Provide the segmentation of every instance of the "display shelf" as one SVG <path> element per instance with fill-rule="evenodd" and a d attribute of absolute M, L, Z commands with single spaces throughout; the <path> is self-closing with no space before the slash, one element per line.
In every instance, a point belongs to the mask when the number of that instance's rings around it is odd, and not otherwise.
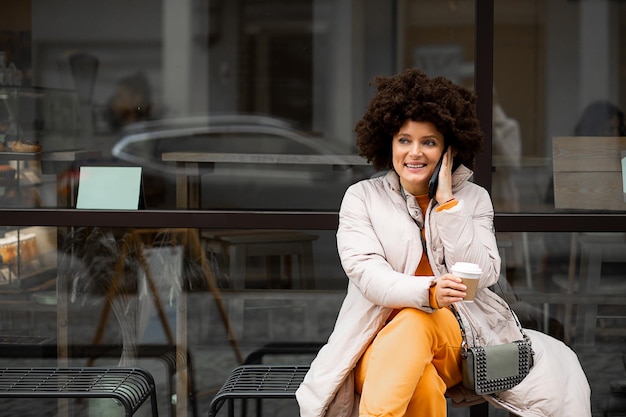
<path fill-rule="evenodd" d="M 6 231 L 0 241 L 0 291 L 4 292 L 13 289 L 18 292 L 28 288 L 38 287 L 44 282 L 54 278 L 56 267 L 56 234 L 55 229 L 40 227 L 29 227 Z"/>
<path fill-rule="evenodd" d="M 4 151 L 0 151 L 0 162 L 21 161 L 32 161 L 41 159 L 42 152 L 22 152 Z"/>

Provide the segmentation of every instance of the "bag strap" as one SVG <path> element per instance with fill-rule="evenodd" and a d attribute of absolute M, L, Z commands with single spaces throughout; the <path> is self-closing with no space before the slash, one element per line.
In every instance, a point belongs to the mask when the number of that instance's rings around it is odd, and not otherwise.
<path fill-rule="evenodd" d="M 449 307 L 450 309 L 453 313 L 459 324 L 462 336 L 461 353 L 462 358 L 466 358 L 467 356 L 468 348 L 467 337 L 463 323 L 459 313 L 453 304 L 452 303 Z"/>
<path fill-rule="evenodd" d="M 462 319 L 459 313 L 453 303 L 449 307 L 455 316 L 459 324 L 463 341 L 461 346 L 462 350 L 461 354 L 464 359 L 467 355 L 469 345 L 467 341 L 467 335 L 463 323 Z M 514 318 L 519 330 L 522 335 L 524 340 L 530 345 L 531 341 L 525 332 L 517 316 L 510 306 L 508 302 L 503 299 L 504 303 Z"/>
<path fill-rule="evenodd" d="M 502 295 L 501 299 L 502 298 L 506 306 L 514 318 L 519 329 L 524 339 L 530 343 L 530 339 L 529 338 L 526 334 L 517 315 L 512 309 L 509 302 L 506 298 L 506 293 L 502 287 L 500 283 L 500 278 L 496 283 L 500 289 Z"/>

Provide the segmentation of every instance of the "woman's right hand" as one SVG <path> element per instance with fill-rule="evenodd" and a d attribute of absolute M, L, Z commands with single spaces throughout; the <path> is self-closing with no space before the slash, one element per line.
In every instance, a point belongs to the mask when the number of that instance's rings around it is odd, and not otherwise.
<path fill-rule="evenodd" d="M 456 302 L 462 301 L 466 294 L 467 287 L 463 284 L 461 278 L 449 273 L 447 273 L 436 280 L 436 286 L 435 295 L 439 308 L 447 307 Z"/>

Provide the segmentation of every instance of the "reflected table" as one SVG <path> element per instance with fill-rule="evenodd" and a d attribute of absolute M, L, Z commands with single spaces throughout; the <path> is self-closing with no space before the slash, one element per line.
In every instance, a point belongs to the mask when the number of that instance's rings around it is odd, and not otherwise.
<path fill-rule="evenodd" d="M 212 171 L 214 165 L 219 163 L 279 165 L 283 164 L 294 165 L 319 165 L 330 166 L 334 168 L 340 168 L 369 165 L 365 159 L 356 155 L 297 155 L 275 154 L 225 153 L 179 152 L 168 152 L 162 154 L 162 161 L 167 162 L 175 162 L 177 166 L 176 189 L 177 208 L 195 209 L 200 208 L 201 198 L 201 176 Z"/>

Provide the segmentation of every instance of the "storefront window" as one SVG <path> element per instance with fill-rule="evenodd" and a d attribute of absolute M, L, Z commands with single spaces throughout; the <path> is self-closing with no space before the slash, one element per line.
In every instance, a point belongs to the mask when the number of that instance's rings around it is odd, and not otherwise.
<path fill-rule="evenodd" d="M 186 388 L 201 394 L 215 389 L 244 356 L 267 343 L 299 340 L 321 344 L 330 333 L 348 282 L 336 251 L 337 210 L 349 185 L 378 174 L 357 152 L 353 130 L 375 89 L 370 83 L 376 75 L 390 75 L 414 66 L 477 90 L 481 122 L 489 128 L 485 150 L 475 168 L 475 181 L 491 191 L 503 273 L 498 287 L 528 327 L 549 333 L 576 350 L 591 382 L 594 414 L 606 410 L 611 382 L 623 379 L 623 306 L 625 181 L 623 158 L 626 147 L 623 26 L 626 4 L 608 0 L 486 1 L 363 0 L 153 0 L 90 2 L 82 0 L 5 0 L 0 7 L 0 322 L 8 349 L 2 363 L 101 364 L 140 363 L 164 381 L 169 377 L 147 345 L 189 350 L 194 363 L 195 386 L 179 384 L 160 392 L 162 414 L 187 416 Z M 489 21 L 493 8 L 493 35 L 476 22 Z M 199 415 L 205 413 L 210 394 L 199 398 Z M 124 276 L 122 288 L 110 285 Z M 286 360 L 310 362 L 309 356 Z"/>
<path fill-rule="evenodd" d="M 75 207 L 75 202 L 61 194 L 68 191 L 65 182 L 78 178 L 81 165 L 135 165 L 143 167 L 145 206 L 151 209 L 287 209 L 336 210 L 348 185 L 375 173 L 355 152 L 353 128 L 368 95 L 366 91 L 371 73 L 389 73 L 395 63 L 377 56 L 377 51 L 394 51 L 393 36 L 390 30 L 373 37 L 369 27 L 391 28 L 394 18 L 392 5 L 369 5 L 360 13 L 341 2 L 283 1 L 165 1 L 154 4 L 118 2 L 87 6 L 80 2 L 60 8 L 53 2 L 16 2 L 11 6 L 23 12 L 23 20 L 0 39 L 3 74 L 0 112 L 3 143 L 10 155 L 4 155 L 6 173 L 3 206 L 32 207 Z M 178 182 L 197 182 L 198 198 L 192 202 L 176 200 Z"/>
<path fill-rule="evenodd" d="M 493 195 L 497 210 L 504 212 L 536 212 L 625 211 L 622 181 L 621 150 L 624 146 L 622 140 L 616 138 L 624 135 L 622 71 L 624 64 L 621 29 L 626 10 L 620 2 L 603 1 L 593 2 L 558 1 L 518 3 L 500 2 L 495 3 L 494 56 L 493 177 Z"/>
<path fill-rule="evenodd" d="M 623 152 L 626 148 L 623 109 L 623 22 L 626 10 L 619 1 L 547 1 L 543 2 L 494 2 L 494 86 L 492 191 L 496 212 L 504 213 L 594 214 L 598 216 L 623 212 L 626 208 L 623 189 Z M 620 277 L 625 274 L 623 233 L 567 232 L 552 231 L 541 233 L 497 233 L 507 264 L 507 284 L 511 285 L 516 296 L 518 311 L 522 316 L 534 315 L 540 328 L 568 344 L 578 353 L 592 388 L 592 404 L 594 415 L 613 411 L 615 393 L 610 393 L 610 384 L 624 379 L 622 335 L 624 311 L 619 296 L 623 291 Z M 606 354 L 604 359 L 592 353 L 601 346 Z M 576 229 L 576 222 L 564 220 L 562 226 Z M 611 361 L 621 365 L 616 367 L 608 365 Z"/>

